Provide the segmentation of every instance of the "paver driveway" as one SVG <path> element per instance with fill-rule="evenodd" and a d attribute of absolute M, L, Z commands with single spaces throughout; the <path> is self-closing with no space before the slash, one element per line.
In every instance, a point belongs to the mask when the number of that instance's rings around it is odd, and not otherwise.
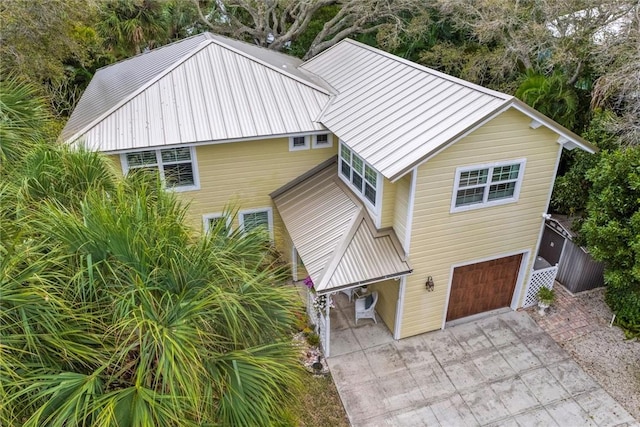
<path fill-rule="evenodd" d="M 484 425 L 517 426 L 640 426 L 636 421 L 589 376 L 524 312 L 509 312 L 503 314 L 398 341 L 373 339 L 379 326 L 371 324 L 359 327 L 360 331 L 354 335 L 358 345 L 347 348 L 332 344 L 333 356 L 327 360 L 352 426 L 467 426 Z M 367 348 L 368 341 L 374 345 Z"/>

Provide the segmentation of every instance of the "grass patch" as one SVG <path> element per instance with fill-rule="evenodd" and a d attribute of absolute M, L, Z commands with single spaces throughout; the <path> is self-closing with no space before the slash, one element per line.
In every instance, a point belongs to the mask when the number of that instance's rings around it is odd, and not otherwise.
<path fill-rule="evenodd" d="M 349 423 L 343 406 L 334 383 L 330 376 L 323 377 L 315 376 L 310 374 L 305 378 L 296 413 L 299 415 L 299 427 L 324 427 L 328 426 L 337 427 L 349 427 Z"/>

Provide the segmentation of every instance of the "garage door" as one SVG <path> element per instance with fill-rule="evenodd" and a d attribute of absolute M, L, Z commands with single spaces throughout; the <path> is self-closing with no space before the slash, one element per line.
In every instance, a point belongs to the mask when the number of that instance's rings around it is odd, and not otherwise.
<path fill-rule="evenodd" d="M 455 268 L 454 270 L 447 314 L 447 321 L 456 319 L 491 310 L 510 306 L 515 288 L 522 259 L 522 254 Z"/>

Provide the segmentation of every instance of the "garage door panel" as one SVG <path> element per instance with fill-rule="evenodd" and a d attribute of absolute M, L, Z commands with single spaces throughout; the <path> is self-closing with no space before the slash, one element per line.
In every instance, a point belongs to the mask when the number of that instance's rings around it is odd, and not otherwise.
<path fill-rule="evenodd" d="M 509 306 L 511 302 L 515 288 L 522 259 L 522 254 L 455 268 L 454 270 L 447 314 L 447 321 L 452 320 L 495 309 Z"/>

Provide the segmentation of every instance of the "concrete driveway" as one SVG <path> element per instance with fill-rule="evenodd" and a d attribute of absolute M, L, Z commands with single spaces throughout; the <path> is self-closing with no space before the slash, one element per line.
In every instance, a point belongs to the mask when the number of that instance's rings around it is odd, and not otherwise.
<path fill-rule="evenodd" d="M 376 324 L 362 325 L 354 343 L 349 347 L 331 344 L 337 351 L 327 361 L 351 423 L 355 426 L 466 426 L 488 425 L 513 426 L 636 426 L 640 425 L 562 350 L 525 312 L 509 312 L 503 314 L 398 341 L 393 341 L 389 335 L 375 338 L 385 331 Z"/>

